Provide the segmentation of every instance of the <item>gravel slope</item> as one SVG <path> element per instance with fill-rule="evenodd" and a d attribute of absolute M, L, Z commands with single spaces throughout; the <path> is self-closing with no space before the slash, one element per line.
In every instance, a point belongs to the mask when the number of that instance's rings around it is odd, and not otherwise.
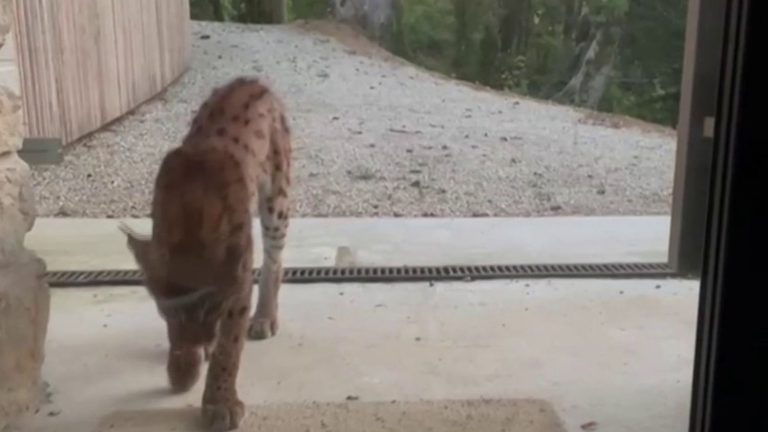
<path fill-rule="evenodd" d="M 118 122 L 69 147 L 62 165 L 34 169 L 39 211 L 43 215 L 102 217 L 147 216 L 153 180 L 163 154 L 181 140 L 194 110 L 216 85 L 242 74 L 257 74 L 273 85 L 287 103 L 295 136 L 293 211 L 296 216 L 490 216 L 668 214 L 671 198 L 675 142 L 673 132 L 605 116 L 599 116 L 560 106 L 480 89 L 444 78 L 394 59 L 334 26 L 324 25 L 326 33 L 311 32 L 294 25 L 265 27 L 194 22 L 194 57 L 191 69 L 161 97 L 146 104 Z M 345 41 L 326 35 L 329 27 Z"/>

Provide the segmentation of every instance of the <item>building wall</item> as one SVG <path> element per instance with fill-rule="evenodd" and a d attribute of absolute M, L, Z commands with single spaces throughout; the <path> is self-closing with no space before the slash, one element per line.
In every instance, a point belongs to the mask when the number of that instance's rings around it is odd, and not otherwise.
<path fill-rule="evenodd" d="M 21 91 L 24 102 L 25 134 L 31 137 L 62 138 L 65 143 L 70 143 L 125 114 L 163 90 L 188 68 L 191 48 L 189 0 L 14 0 L 17 7 L 18 26 L 17 36 Z"/>

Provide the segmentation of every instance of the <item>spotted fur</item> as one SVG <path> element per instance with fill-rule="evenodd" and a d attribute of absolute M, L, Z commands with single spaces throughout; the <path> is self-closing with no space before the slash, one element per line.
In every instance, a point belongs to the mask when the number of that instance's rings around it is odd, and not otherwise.
<path fill-rule="evenodd" d="M 252 78 L 239 78 L 216 90 L 200 107 L 182 144 L 164 157 L 156 178 L 152 206 L 152 237 L 144 238 L 123 225 L 129 247 L 145 276 L 145 283 L 166 323 L 170 346 L 167 367 L 171 387 L 177 391 L 188 391 L 199 378 L 201 363 L 210 357 L 202 404 L 202 415 L 212 431 L 223 431 L 238 428 L 244 414 L 244 407 L 237 394 L 236 383 L 245 336 L 265 340 L 278 332 L 278 295 L 282 274 L 282 255 L 288 227 L 291 146 L 289 128 L 283 103 L 267 86 Z M 258 304 L 249 324 L 251 302 L 253 257 L 252 221 L 257 214 L 260 220 L 263 250 Z"/>

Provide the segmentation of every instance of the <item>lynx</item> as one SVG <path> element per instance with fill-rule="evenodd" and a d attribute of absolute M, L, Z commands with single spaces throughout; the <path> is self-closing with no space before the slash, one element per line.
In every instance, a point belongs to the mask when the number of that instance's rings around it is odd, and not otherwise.
<path fill-rule="evenodd" d="M 202 401 L 202 416 L 210 431 L 236 430 L 244 415 L 244 406 L 238 396 L 236 383 L 245 336 L 265 340 L 278 332 L 278 293 L 282 280 L 282 255 L 288 227 L 291 156 L 290 133 L 282 101 L 265 85 L 253 78 L 238 78 L 218 89 L 202 104 L 180 146 L 172 150 L 164 157 L 155 181 L 151 212 L 153 224 L 151 237 L 142 237 L 123 224 L 121 228 L 127 238 L 127 244 L 145 277 L 145 284 L 165 322 L 170 346 L 167 361 L 167 372 L 172 389 L 178 392 L 188 391 L 198 380 L 203 361 L 210 360 Z M 252 221 L 257 214 L 260 220 L 263 250 L 258 302 L 252 318 L 248 319 L 251 304 L 253 255 Z"/>

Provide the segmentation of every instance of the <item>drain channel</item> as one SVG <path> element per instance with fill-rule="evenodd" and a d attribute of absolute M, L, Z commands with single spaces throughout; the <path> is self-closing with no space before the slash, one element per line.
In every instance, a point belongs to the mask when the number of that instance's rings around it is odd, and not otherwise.
<path fill-rule="evenodd" d="M 347 282 L 366 283 L 389 282 L 443 281 L 536 278 L 666 278 L 679 276 L 672 272 L 666 263 L 597 263 L 593 264 L 543 264 L 497 265 L 437 266 L 398 267 L 296 267 L 284 269 L 284 282 L 300 284 L 315 283 L 343 283 Z M 143 283 L 143 274 L 137 270 L 97 270 L 93 271 L 49 271 L 46 275 L 49 286 L 62 288 L 71 287 L 139 285 Z M 255 280 L 258 280 L 259 270 L 254 270 Z"/>

